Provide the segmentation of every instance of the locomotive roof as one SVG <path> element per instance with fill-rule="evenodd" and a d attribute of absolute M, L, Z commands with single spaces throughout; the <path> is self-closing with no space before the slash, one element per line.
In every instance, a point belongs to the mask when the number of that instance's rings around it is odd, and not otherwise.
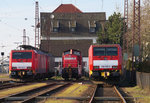
<path fill-rule="evenodd" d="M 33 50 L 37 52 L 39 54 L 44 54 L 50 56 L 51 56 L 53 55 L 49 53 L 41 50 L 30 45 L 20 45 L 19 47 L 23 48 L 25 50 Z"/>
<path fill-rule="evenodd" d="M 67 49 L 69 50 L 65 50 L 64 52 L 72 50 L 75 51 L 82 52 L 76 49 Z"/>
<path fill-rule="evenodd" d="M 38 48 L 36 48 L 30 45 L 21 45 L 18 47 L 20 47 L 26 50 L 38 50 Z"/>
<path fill-rule="evenodd" d="M 52 54 L 39 50 L 35 50 L 38 54 L 42 54 L 50 56 L 52 56 Z"/>
<path fill-rule="evenodd" d="M 120 44 L 94 44 L 91 46 L 120 46 Z"/>

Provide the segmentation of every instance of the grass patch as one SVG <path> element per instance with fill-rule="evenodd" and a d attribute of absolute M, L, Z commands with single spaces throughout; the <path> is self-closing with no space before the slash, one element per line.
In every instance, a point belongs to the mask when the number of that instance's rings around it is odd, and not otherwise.
<path fill-rule="evenodd" d="M 85 80 L 89 80 L 89 77 L 82 76 L 81 79 Z"/>
<path fill-rule="evenodd" d="M 0 74 L 0 78 L 9 78 L 9 75 L 7 74 Z"/>
<path fill-rule="evenodd" d="M 66 97 L 64 96 L 71 97 L 80 97 L 84 91 L 86 91 L 88 89 L 88 85 L 80 84 L 76 84 L 78 83 L 74 84 L 68 88 L 60 94 L 56 95 L 59 97 Z"/>
<path fill-rule="evenodd" d="M 51 95 L 51 96 L 56 97 L 78 97 L 87 96 L 90 94 L 86 95 L 86 91 L 88 91 L 91 85 L 89 84 L 76 83 L 72 85 L 66 89 L 61 92 Z M 60 99 L 56 100 L 58 99 L 47 99 L 46 103 L 77 103 L 80 101 L 72 100 L 67 100 L 65 99 L 66 100 Z"/>
<path fill-rule="evenodd" d="M 50 79 L 59 80 L 65 80 L 60 76 L 54 76 Z"/>
<path fill-rule="evenodd" d="M 150 103 L 150 91 L 146 91 L 146 90 L 139 88 L 141 87 L 135 86 L 137 87 L 130 88 L 126 88 L 126 91 L 131 95 L 134 97 L 138 97 L 139 99 L 138 98 L 137 102 L 142 103 Z"/>
<path fill-rule="evenodd" d="M 47 99 L 45 103 L 78 103 L 80 101 L 72 100 L 68 100 L 64 99 L 66 100 L 62 99 L 49 99 L 48 101 Z"/>

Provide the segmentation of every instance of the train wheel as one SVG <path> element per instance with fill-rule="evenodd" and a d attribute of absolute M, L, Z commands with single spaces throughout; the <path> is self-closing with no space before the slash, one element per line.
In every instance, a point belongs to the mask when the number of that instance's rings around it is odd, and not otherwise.
<path fill-rule="evenodd" d="M 93 77 L 91 76 L 89 76 L 89 80 L 93 80 Z"/>
<path fill-rule="evenodd" d="M 69 78 L 64 78 L 66 82 L 67 80 L 68 82 Z"/>
<path fill-rule="evenodd" d="M 76 80 L 79 80 L 79 77 L 76 77 Z"/>

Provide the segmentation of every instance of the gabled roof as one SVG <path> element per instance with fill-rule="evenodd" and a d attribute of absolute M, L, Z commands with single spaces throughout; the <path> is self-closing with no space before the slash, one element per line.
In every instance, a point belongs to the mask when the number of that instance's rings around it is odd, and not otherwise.
<path fill-rule="evenodd" d="M 53 13 L 81 13 L 83 12 L 78 9 L 78 8 L 71 4 L 62 4 L 54 10 Z"/>

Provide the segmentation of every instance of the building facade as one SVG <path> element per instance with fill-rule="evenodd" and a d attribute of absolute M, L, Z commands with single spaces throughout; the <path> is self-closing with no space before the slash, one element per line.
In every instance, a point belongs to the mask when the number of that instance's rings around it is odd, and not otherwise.
<path fill-rule="evenodd" d="M 60 63 L 62 60 L 61 55 L 62 57 L 62 52 L 67 50 L 70 49 L 76 49 L 80 50 L 83 57 L 84 65 L 87 70 L 88 70 L 88 50 L 91 44 L 96 43 L 97 36 L 96 32 L 101 28 L 103 28 L 106 20 L 106 17 L 105 12 L 92 12 L 88 13 L 83 12 L 71 4 L 62 4 L 52 12 L 42 12 L 40 13 L 41 33 L 41 38 L 40 49 L 41 49 L 48 52 L 53 54 L 55 57 L 56 67 L 59 61 Z"/>

